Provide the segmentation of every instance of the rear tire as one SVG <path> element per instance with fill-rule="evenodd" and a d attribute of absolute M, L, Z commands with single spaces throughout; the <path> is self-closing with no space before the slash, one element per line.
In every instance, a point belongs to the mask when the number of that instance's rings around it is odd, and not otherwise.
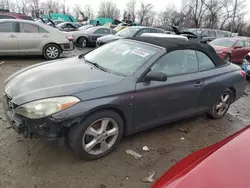
<path fill-rule="evenodd" d="M 58 45 L 54 44 L 50 44 L 46 46 L 45 47 L 43 51 L 43 55 L 46 59 L 51 60 L 52 60 L 56 59 L 60 57 L 61 51 Z"/>
<path fill-rule="evenodd" d="M 93 160 L 102 158 L 108 154 L 117 146 L 121 139 L 123 134 L 124 128 L 124 123 L 120 115 L 115 112 L 111 110 L 102 110 L 104 111 L 99 111 L 90 115 L 79 124 L 74 126 L 70 128 L 69 135 L 69 141 L 70 145 L 77 156 L 82 159 L 89 160 Z"/>
<path fill-rule="evenodd" d="M 233 100 L 234 95 L 232 91 L 230 89 L 226 89 L 224 92 L 217 101 L 216 104 L 214 104 L 210 112 L 207 113 L 208 116 L 214 119 L 219 119 L 223 117 L 227 112 Z"/>

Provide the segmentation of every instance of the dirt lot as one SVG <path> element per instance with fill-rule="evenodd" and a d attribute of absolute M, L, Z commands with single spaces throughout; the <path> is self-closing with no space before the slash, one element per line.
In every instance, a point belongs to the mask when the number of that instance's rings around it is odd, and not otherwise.
<path fill-rule="evenodd" d="M 108 156 L 100 160 L 91 162 L 79 161 L 74 155 L 68 145 L 61 146 L 58 142 L 50 142 L 42 140 L 25 140 L 14 132 L 5 121 L 2 108 L 0 108 L 0 187 L 3 188 L 53 188 L 112 188 L 125 187 L 134 188 L 149 187 L 150 184 L 141 183 L 141 178 L 146 176 L 149 172 L 153 170 L 157 172 L 156 178 L 160 177 L 168 168 L 187 155 L 203 147 L 219 141 L 231 134 L 244 127 L 250 123 L 250 119 L 249 115 L 250 109 L 250 87 L 248 87 L 244 96 L 238 101 L 232 105 L 227 115 L 222 120 L 211 120 L 204 116 L 196 117 L 124 138 L 118 148 Z M 41 57 L 21 58 L 6 58 L 0 57 L 0 90 L 3 90 L 3 81 L 12 73 L 28 65 L 44 61 Z M 125 153 L 125 149 L 133 149 L 144 156 L 138 161 Z M 143 145 L 155 149 L 149 152 L 142 152 Z M 179 131 L 180 128 L 188 129 L 188 134 Z"/>

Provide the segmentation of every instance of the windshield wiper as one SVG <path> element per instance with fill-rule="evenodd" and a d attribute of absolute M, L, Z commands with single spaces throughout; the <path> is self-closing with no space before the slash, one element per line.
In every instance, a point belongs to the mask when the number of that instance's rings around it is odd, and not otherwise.
<path fill-rule="evenodd" d="M 85 62 L 95 66 L 97 68 L 105 72 L 109 72 L 107 69 L 101 66 L 97 63 L 89 62 L 91 61 L 86 60 L 84 56 L 81 58 L 84 59 Z"/>

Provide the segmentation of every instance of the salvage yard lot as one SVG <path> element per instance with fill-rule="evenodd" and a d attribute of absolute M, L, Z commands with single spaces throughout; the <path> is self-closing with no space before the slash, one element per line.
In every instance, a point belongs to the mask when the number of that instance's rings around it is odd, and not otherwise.
<path fill-rule="evenodd" d="M 141 178 L 147 176 L 148 172 L 153 171 L 157 172 L 156 178 L 160 177 L 168 168 L 187 155 L 201 148 L 219 141 L 249 124 L 250 120 L 249 114 L 250 110 L 250 87 L 248 86 L 243 97 L 232 105 L 227 115 L 223 118 L 219 120 L 214 120 L 208 119 L 205 115 L 192 118 L 150 130 L 124 138 L 116 150 L 106 157 L 100 160 L 88 162 L 89 161 L 81 161 L 76 158 L 68 145 L 64 145 L 60 142 L 50 142 L 39 139 L 25 140 L 10 128 L 4 117 L 2 108 L 0 108 L 0 146 L 1 150 L 0 155 L 0 187 L 9 188 L 25 188 L 40 187 L 45 188 L 49 187 L 58 188 L 66 188 L 70 187 L 77 188 L 91 188 L 144 187 L 149 187 L 150 184 L 141 183 Z M 3 82 L 9 75 L 22 68 L 29 65 L 45 61 L 42 57 L 1 57 L 0 64 L 0 89 L 3 90 Z M 125 153 L 126 149 L 131 149 L 143 155 L 138 161 Z M 83 50 L 75 50 L 66 56 L 73 56 L 83 52 Z M 143 145 L 154 149 L 149 152 L 142 151 Z M 180 131 L 180 128 L 186 132 Z"/>

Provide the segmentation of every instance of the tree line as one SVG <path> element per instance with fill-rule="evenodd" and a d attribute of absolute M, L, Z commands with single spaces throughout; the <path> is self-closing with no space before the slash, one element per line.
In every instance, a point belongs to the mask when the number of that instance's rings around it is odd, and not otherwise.
<path fill-rule="evenodd" d="M 44 1 L 36 0 L 0 0 L 0 9 L 8 9 L 11 11 L 31 15 L 35 18 L 37 18 L 42 14 L 46 14 L 54 12 L 58 13 L 71 14 L 78 19 L 81 17 L 85 20 L 92 19 L 96 16 L 126 20 L 137 21 L 141 24 L 148 26 L 155 26 L 170 30 L 173 24 L 185 28 L 200 28 L 198 27 L 206 28 L 210 28 L 226 30 L 236 32 L 242 35 L 246 35 L 250 36 L 250 24 L 246 22 L 245 18 L 248 13 L 247 6 L 247 0 L 189 0 L 183 1 L 182 7 L 178 10 L 173 4 L 166 5 L 162 11 L 158 12 L 154 11 L 154 5 L 150 3 L 146 3 L 136 0 L 128 0 L 123 10 L 119 10 L 116 3 L 111 0 L 104 0 L 100 2 L 99 9 L 95 12 L 89 4 L 84 5 L 76 4 L 70 7 L 65 6 L 65 0 L 60 1 L 54 0 L 48 0 Z M 235 18 L 234 25 L 233 22 L 233 17 Z"/>

